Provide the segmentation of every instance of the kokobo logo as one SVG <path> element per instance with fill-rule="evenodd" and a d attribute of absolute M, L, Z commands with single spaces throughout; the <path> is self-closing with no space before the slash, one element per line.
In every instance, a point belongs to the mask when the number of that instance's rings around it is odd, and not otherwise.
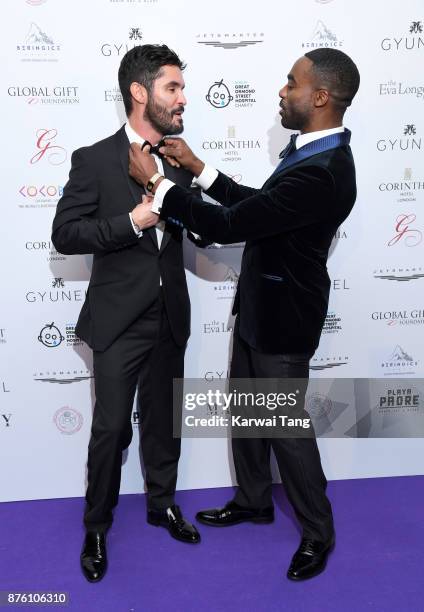
<path fill-rule="evenodd" d="M 406 36 L 402 34 L 399 38 L 393 37 L 387 37 L 383 39 L 380 44 L 382 51 L 392 51 L 396 52 L 405 50 L 408 51 L 424 49 L 424 39 L 422 35 L 423 33 L 423 21 L 411 21 Z"/>
<path fill-rule="evenodd" d="M 120 56 L 125 54 L 129 50 L 134 47 L 140 44 L 140 41 L 143 40 L 143 35 L 139 27 L 130 27 L 128 35 L 128 40 L 133 42 L 129 43 L 105 43 L 101 45 L 101 54 L 106 57 L 116 56 Z"/>
<path fill-rule="evenodd" d="M 382 268 L 374 270 L 373 275 L 375 279 L 386 280 L 390 281 L 403 282 L 407 282 L 424 278 L 424 267 L 416 266 L 418 267 L 412 266 L 411 267 L 399 268 Z"/>
<path fill-rule="evenodd" d="M 36 133 L 36 145 L 37 151 L 30 159 L 30 164 L 34 164 L 39 162 L 45 157 L 51 165 L 61 165 L 67 160 L 67 151 L 61 146 L 53 143 L 58 133 L 56 129 L 47 129 L 43 128 L 38 130 Z"/>
<path fill-rule="evenodd" d="M 223 81 L 223 79 L 220 80 L 211 85 L 206 96 L 206 100 L 215 108 L 223 108 L 227 107 L 234 98 L 231 94 L 227 86 Z"/>
<path fill-rule="evenodd" d="M 309 41 L 302 42 L 302 48 L 313 48 L 326 47 L 337 48 L 343 46 L 343 42 L 339 40 L 337 36 L 332 32 L 322 20 L 318 20 L 312 33 L 310 37 Z"/>
<path fill-rule="evenodd" d="M 229 50 L 260 44 L 263 42 L 264 32 L 258 33 L 255 31 L 252 33 L 248 32 L 244 33 L 205 33 L 196 35 L 196 43 L 202 45 L 209 47 L 214 47 Z"/>
<path fill-rule="evenodd" d="M 393 151 L 421 150 L 422 141 L 421 137 L 415 138 L 417 131 L 415 124 L 408 124 L 404 126 L 403 133 L 404 138 L 386 139 L 381 139 L 377 141 L 376 145 L 378 152 Z"/>
<path fill-rule="evenodd" d="M 410 225 L 416 221 L 416 214 L 406 214 L 402 213 L 396 218 L 395 229 L 395 235 L 388 241 L 387 245 L 391 247 L 398 243 L 403 242 L 408 247 L 412 247 L 416 246 L 422 242 L 422 234 L 421 230 L 410 228 Z"/>
<path fill-rule="evenodd" d="M 61 433 L 69 435 L 75 434 L 77 432 L 81 429 L 83 422 L 83 418 L 81 414 L 77 411 L 67 406 L 65 406 L 56 411 L 53 418 L 54 423 Z"/>
<path fill-rule="evenodd" d="M 60 331 L 54 324 L 54 321 L 50 324 L 46 324 L 41 330 L 39 334 L 38 339 L 45 347 L 50 348 L 54 348 L 60 345 L 64 339 Z"/>

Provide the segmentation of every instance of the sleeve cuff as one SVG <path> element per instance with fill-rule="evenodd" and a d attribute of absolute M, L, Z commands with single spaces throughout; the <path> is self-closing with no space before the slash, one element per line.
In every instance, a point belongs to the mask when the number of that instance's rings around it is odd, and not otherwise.
<path fill-rule="evenodd" d="M 202 190 L 207 191 L 212 185 L 218 177 L 218 171 L 210 165 L 205 164 L 204 168 L 200 175 L 197 177 L 196 182 L 202 189 Z"/>
<path fill-rule="evenodd" d="M 131 213 L 129 213 L 129 216 L 132 227 L 135 233 L 138 237 L 142 237 L 143 233 L 143 230 L 139 230 L 135 225 L 132 218 Z"/>
<path fill-rule="evenodd" d="M 162 206 L 166 193 L 176 184 L 169 180 L 165 178 L 165 179 L 161 181 L 155 192 L 152 208 L 151 211 L 159 215 L 161 211 Z"/>

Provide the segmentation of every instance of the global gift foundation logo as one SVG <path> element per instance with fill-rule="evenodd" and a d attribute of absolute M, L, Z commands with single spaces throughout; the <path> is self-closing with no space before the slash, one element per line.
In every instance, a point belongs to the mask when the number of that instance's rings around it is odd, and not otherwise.
<path fill-rule="evenodd" d="M 383 38 L 380 43 L 381 49 L 386 52 L 412 52 L 422 50 L 424 49 L 423 24 L 423 20 L 412 20 L 403 32 L 396 35 Z"/>
<path fill-rule="evenodd" d="M 67 152 L 65 148 L 57 144 L 56 139 L 58 133 L 57 129 L 43 128 L 36 131 L 36 144 L 35 142 L 36 151 L 29 160 L 31 165 L 38 163 L 46 160 L 51 165 L 55 166 L 63 164 L 67 158 Z"/>
<path fill-rule="evenodd" d="M 54 87 L 30 85 L 21 86 L 14 85 L 9 87 L 7 91 L 9 96 L 21 100 L 25 101 L 28 105 L 33 106 L 38 104 L 45 105 L 74 105 L 79 103 L 78 90 L 78 86 L 52 86 Z"/>

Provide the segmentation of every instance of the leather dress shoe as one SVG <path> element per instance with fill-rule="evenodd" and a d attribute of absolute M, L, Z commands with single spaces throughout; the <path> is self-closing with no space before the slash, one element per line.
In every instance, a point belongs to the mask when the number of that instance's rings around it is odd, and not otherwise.
<path fill-rule="evenodd" d="M 147 522 L 152 525 L 166 527 L 172 537 L 180 541 L 188 543 L 199 543 L 201 538 L 199 533 L 194 525 L 185 520 L 178 505 L 173 505 L 164 510 L 148 510 L 147 517 Z"/>
<path fill-rule="evenodd" d="M 235 525 L 243 522 L 264 523 L 272 523 L 274 520 L 274 510 L 272 506 L 262 510 L 256 510 L 241 507 L 232 500 L 222 508 L 217 508 L 200 511 L 196 514 L 196 519 L 200 522 L 208 525 L 221 527 Z"/>
<path fill-rule="evenodd" d="M 97 582 L 101 580 L 105 574 L 107 569 L 107 560 L 105 534 L 100 532 L 92 531 L 88 531 L 86 534 L 80 559 L 81 563 L 81 567 L 84 575 L 89 582 Z"/>
<path fill-rule="evenodd" d="M 322 542 L 310 539 L 303 538 L 299 547 L 293 557 L 286 576 L 291 580 L 298 581 L 309 579 L 319 574 L 325 569 L 329 553 L 334 547 L 335 541 L 334 536 L 328 542 Z"/>

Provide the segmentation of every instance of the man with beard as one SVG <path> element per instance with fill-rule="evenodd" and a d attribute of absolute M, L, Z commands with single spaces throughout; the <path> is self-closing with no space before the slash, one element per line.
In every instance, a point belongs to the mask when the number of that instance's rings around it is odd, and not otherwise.
<path fill-rule="evenodd" d="M 234 334 L 230 379 L 278 378 L 294 378 L 307 380 L 310 360 L 318 345 L 328 306 L 330 282 L 326 267 L 329 249 L 336 230 L 349 214 L 356 200 L 356 184 L 354 163 L 349 144 L 350 132 L 343 127 L 343 116 L 359 88 L 359 72 L 353 61 L 342 51 L 322 48 L 307 53 L 295 63 L 289 74 L 287 84 L 279 91 L 281 123 L 284 127 L 301 131 L 299 136 L 293 135 L 275 171 L 260 189 L 242 186 L 200 161 L 182 139 L 169 139 L 161 151 L 195 174 L 198 184 L 214 199 L 222 203 L 222 207 L 206 203 L 163 177 L 156 182 L 153 210 L 160 212 L 161 219 L 176 219 L 186 227 L 222 244 L 246 241 L 233 313 L 237 315 Z M 232 446 L 238 484 L 235 498 L 224 507 L 200 511 L 197 520 L 212 526 L 227 526 L 246 521 L 269 523 L 274 520 L 269 451 L 273 448 L 287 495 L 302 526 L 302 540 L 287 573 L 289 580 L 303 580 L 315 576 L 325 568 L 328 554 L 334 544 L 334 530 L 331 506 L 326 494 L 326 482 L 315 437 L 280 437 L 271 438 L 255 437 L 248 439 L 233 437 Z M 149 153 L 132 150 L 129 173 L 144 185 L 156 171 L 156 165 Z M 144 203 L 146 215 L 152 204 Z"/>
<path fill-rule="evenodd" d="M 190 306 L 183 261 L 181 227 L 158 221 L 157 216 L 140 206 L 145 190 L 128 175 L 130 142 L 137 147 L 158 145 L 164 135 L 174 135 L 183 132 L 184 93 L 183 64 L 177 55 L 165 45 L 144 45 L 135 47 L 124 56 L 120 65 L 118 77 L 128 121 L 116 134 L 91 146 L 79 149 L 73 153 L 69 180 L 58 204 L 53 226 L 52 241 L 59 252 L 67 254 L 94 254 L 92 272 L 86 299 L 81 311 L 76 329 L 77 335 L 93 349 L 93 364 L 96 399 L 88 452 L 86 506 L 84 517 L 86 533 L 81 556 L 82 571 L 89 582 L 95 582 L 104 577 L 107 567 L 105 534 L 112 523 L 112 512 L 118 501 L 121 473 L 122 452 L 129 446 L 132 436 L 131 416 L 135 394 L 138 389 L 141 445 L 147 490 L 147 522 L 166 527 L 174 538 L 189 543 L 199 543 L 200 537 L 195 527 L 185 520 L 174 499 L 181 440 L 173 437 L 173 378 L 182 378 L 185 347 L 190 331 Z M 189 187 L 193 177 L 192 172 L 171 166 L 157 153 L 156 160 L 160 172 L 182 187 Z"/>

